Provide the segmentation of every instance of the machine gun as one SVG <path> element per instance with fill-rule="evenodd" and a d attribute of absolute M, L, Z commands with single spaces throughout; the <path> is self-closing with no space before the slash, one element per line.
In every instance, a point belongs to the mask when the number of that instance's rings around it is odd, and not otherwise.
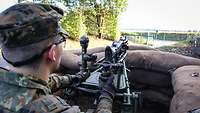
<path fill-rule="evenodd" d="M 137 113 L 137 109 L 141 104 L 141 92 L 137 92 L 132 90 L 129 85 L 129 82 L 127 74 L 128 69 L 126 67 L 125 59 L 127 55 L 128 45 L 128 37 L 124 36 L 120 37 L 119 41 L 114 41 L 111 46 L 107 46 L 105 49 L 105 57 L 101 59 L 98 61 L 96 61 L 97 57 L 95 55 L 87 53 L 87 49 L 89 41 L 89 40 L 86 36 L 80 38 L 80 44 L 82 48 L 81 58 L 80 71 L 83 75 L 88 75 L 84 77 L 86 79 L 76 88 L 79 90 L 90 94 L 94 94 L 95 95 L 99 93 L 102 87 L 102 86 L 109 76 L 114 76 L 113 84 L 115 88 L 116 92 L 116 99 L 119 99 L 120 101 L 121 106 L 120 113 Z M 88 68 L 88 63 L 91 62 L 93 69 Z"/>

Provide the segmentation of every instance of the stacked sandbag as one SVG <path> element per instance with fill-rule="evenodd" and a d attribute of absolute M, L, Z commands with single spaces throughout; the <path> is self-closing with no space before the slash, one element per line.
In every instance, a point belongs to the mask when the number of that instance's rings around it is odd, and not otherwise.
<path fill-rule="evenodd" d="M 131 70 L 128 74 L 129 79 L 131 87 L 135 89 L 137 91 L 141 91 L 143 96 L 143 105 L 142 109 L 139 113 L 169 113 L 169 108 L 171 100 L 174 94 L 171 82 L 171 73 L 178 68 L 182 66 L 189 65 L 200 65 L 200 60 L 198 59 L 193 58 L 180 55 L 172 53 L 164 52 L 159 51 L 151 49 L 147 49 L 149 50 L 129 50 L 126 58 L 127 68 Z M 71 50 L 69 56 L 65 57 L 63 57 L 62 61 L 62 65 L 66 66 L 69 69 L 79 70 L 78 62 L 76 61 L 80 61 L 80 56 L 79 58 L 80 53 L 73 54 Z M 99 59 L 103 57 L 104 57 L 104 49 L 100 48 L 96 49 L 98 50 L 93 49 L 90 52 L 97 54 L 98 58 Z M 67 52 L 64 54 L 68 54 Z"/>
<path fill-rule="evenodd" d="M 198 108 L 200 108 L 200 66 L 196 66 L 190 65 L 192 66 L 184 66 L 179 68 L 173 73 L 172 78 L 172 82 L 175 95 L 173 97 L 170 108 L 170 113 L 186 113 L 190 110 Z"/>
<path fill-rule="evenodd" d="M 158 51 L 144 50 L 136 50 L 134 51 L 129 51 L 128 54 L 126 61 L 127 65 L 128 68 L 132 70 L 130 74 L 128 75 L 130 76 L 129 79 L 140 83 L 144 83 L 148 85 L 164 87 L 169 87 L 171 83 L 170 84 L 171 78 L 171 72 L 180 67 L 186 65 L 200 65 L 200 60 L 195 58 L 185 56 L 172 53 Z"/>
<path fill-rule="evenodd" d="M 79 63 L 81 60 L 80 61 L 81 56 L 80 58 L 81 53 L 81 49 L 77 49 L 79 50 L 64 50 L 62 57 L 60 70 L 58 70 L 65 73 L 69 73 L 73 74 L 78 72 L 79 70 Z M 106 47 L 98 47 L 96 48 L 88 49 L 87 52 L 89 54 L 96 54 L 97 56 L 97 61 L 102 58 L 103 58 L 105 53 L 104 54 L 105 48 Z M 158 51 L 157 49 L 151 48 L 147 46 L 142 46 L 133 45 L 129 46 L 129 51 L 136 50 L 151 50 Z"/>
<path fill-rule="evenodd" d="M 130 68 L 139 68 L 147 70 L 152 70 L 161 72 L 166 73 L 168 73 L 174 70 L 179 67 L 186 65 L 200 65 L 200 60 L 199 60 L 195 58 L 185 56 L 172 53 L 157 51 L 151 48 L 144 47 L 130 46 L 131 50 L 128 51 L 128 56 L 126 57 L 127 67 Z M 78 70 L 79 68 L 78 62 L 80 61 L 80 56 L 79 58 L 80 52 L 76 52 L 64 50 L 61 65 L 62 65 L 68 69 L 73 69 Z M 88 53 L 93 53 L 97 54 L 98 58 L 97 60 L 103 57 L 104 57 L 104 48 L 100 47 L 98 48 L 90 49 L 89 48 Z M 147 49 L 145 50 L 135 50 L 137 49 Z"/>
<path fill-rule="evenodd" d="M 146 110 L 149 109 L 148 112 L 142 111 L 142 113 L 151 113 L 168 112 L 170 103 L 174 93 L 172 88 L 171 81 L 171 73 L 176 69 L 179 67 L 186 65 L 200 65 L 200 60 L 198 59 L 193 58 L 175 54 L 174 53 L 170 53 L 158 51 L 144 50 L 134 50 L 136 51 L 132 51 L 128 52 L 127 61 L 127 67 L 132 70 L 131 71 L 128 76 L 131 83 L 135 85 L 135 87 L 137 90 L 142 92 L 144 99 L 144 107 L 142 107 Z M 163 108 L 162 109 L 161 112 L 159 108 Z M 154 109 L 154 111 L 151 111 L 151 109 Z M 155 111 L 156 108 L 157 111 Z M 158 108 L 159 105 L 160 107 Z"/>
<path fill-rule="evenodd" d="M 81 57 L 82 56 L 73 53 L 70 51 L 64 51 L 62 57 L 59 71 L 62 73 L 73 74 L 77 73 L 77 71 L 78 73 L 80 69 Z M 100 53 L 95 53 L 97 56 L 97 61 L 102 58 L 104 57 L 104 52 L 98 52 Z"/>
<path fill-rule="evenodd" d="M 79 70 L 80 56 L 77 55 L 67 51 L 64 51 L 62 55 L 62 57 L 59 72 L 60 70 L 60 73 L 74 74 L 78 72 Z"/>
<path fill-rule="evenodd" d="M 159 51 L 143 50 L 134 50 L 136 51 L 131 51 L 128 53 L 127 60 L 127 66 L 131 68 L 135 68 L 133 67 L 140 68 L 150 70 L 158 71 L 160 72 L 167 73 L 172 71 L 182 66 L 187 65 L 200 65 L 200 60 L 195 58 L 185 56 L 176 54 L 174 53 L 163 52 Z"/>

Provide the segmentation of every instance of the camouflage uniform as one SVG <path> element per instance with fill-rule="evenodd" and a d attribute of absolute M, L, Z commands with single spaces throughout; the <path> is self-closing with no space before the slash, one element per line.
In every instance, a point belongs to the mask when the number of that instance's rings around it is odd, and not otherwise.
<path fill-rule="evenodd" d="M 61 29 L 58 22 L 61 18 L 63 14 L 62 10 L 56 7 L 50 5 L 40 4 L 27 4 L 17 4 L 11 7 L 4 11 L 0 15 L 0 40 L 2 47 L 2 56 L 7 62 L 15 67 L 26 65 L 32 62 L 42 54 L 47 47 L 49 43 L 56 43 L 60 41 L 61 35 L 65 34 Z M 11 113 L 9 112 L 28 113 L 43 113 L 47 112 L 56 113 L 76 113 L 81 112 L 77 106 L 69 106 L 65 101 L 58 97 L 50 94 L 50 90 L 47 86 L 47 84 L 45 81 L 38 79 L 33 75 L 25 75 L 9 72 L 1 72 L 0 75 L 0 112 Z M 15 54 L 22 57 L 16 57 L 12 54 Z M 19 54 L 17 52 L 24 50 Z M 42 43 L 43 44 L 37 44 Z"/>
<path fill-rule="evenodd" d="M 57 113 L 76 113 L 80 112 L 79 108 L 76 106 L 70 106 L 62 99 L 56 96 L 52 95 L 50 95 L 50 91 L 45 81 L 38 79 L 33 76 L 23 76 L 22 74 L 18 74 L 10 72 L 0 72 L 0 89 L 1 87 L 0 94 L 0 112 L 3 113 L 9 113 L 14 112 L 23 113 L 44 113 L 48 112 Z"/>
<path fill-rule="evenodd" d="M 49 45 L 45 42 L 47 39 L 54 42 L 50 43 L 56 43 L 60 40 L 58 36 L 63 35 L 68 35 L 62 31 L 58 22 L 63 15 L 63 11 L 60 9 L 51 5 L 39 4 L 23 4 L 17 4 L 11 7 L 4 11 L 0 15 L 0 40 L 2 47 L 2 56 L 7 62 L 15 67 L 26 65 L 32 62 L 36 59 L 40 57 Z M 58 97 L 51 94 L 48 84 L 44 81 L 37 78 L 33 75 L 25 75 L 9 72 L 0 72 L 0 113 L 9 113 L 13 112 L 24 113 L 44 113 L 48 112 L 53 113 L 79 113 L 80 111 L 79 107 L 75 106 L 69 106 L 65 101 Z M 71 81 L 70 77 L 64 77 L 54 76 L 50 77 L 49 86 L 54 87 L 53 91 L 59 88 L 71 83 L 65 81 Z M 22 57 L 15 57 L 13 54 L 19 55 L 17 51 L 22 51 L 20 55 Z M 103 97 L 101 100 L 108 100 Z"/>
<path fill-rule="evenodd" d="M 66 88 L 67 87 L 71 85 L 73 81 L 73 77 L 76 75 L 72 75 L 66 74 L 67 75 L 57 74 L 51 74 L 49 78 L 48 85 L 48 87 L 52 90 L 50 91 L 55 92 L 59 90 L 60 89 Z"/>
<path fill-rule="evenodd" d="M 97 113 L 112 113 L 112 111 L 113 99 L 111 98 L 108 97 L 110 96 L 105 96 L 107 97 L 102 97 L 100 98 L 96 112 Z"/>
<path fill-rule="evenodd" d="M 59 90 L 60 89 L 65 88 L 72 84 L 73 84 L 73 78 L 77 75 L 73 75 L 65 74 L 67 75 L 56 74 L 52 74 L 49 78 L 48 86 L 50 87 L 51 91 L 53 91 L 54 92 Z M 114 87 L 113 89 L 109 89 L 109 91 L 106 91 L 102 92 L 101 97 L 100 95 L 99 100 L 97 108 L 95 112 L 96 113 L 112 113 L 112 107 L 114 95 L 113 94 L 114 90 L 113 92 Z M 111 86 L 111 84 L 108 85 Z"/>

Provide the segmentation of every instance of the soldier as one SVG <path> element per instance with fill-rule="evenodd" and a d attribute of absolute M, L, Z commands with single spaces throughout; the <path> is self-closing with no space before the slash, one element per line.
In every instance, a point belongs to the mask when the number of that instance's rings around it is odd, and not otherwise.
<path fill-rule="evenodd" d="M 54 113 L 79 113 L 80 111 L 79 106 L 71 106 L 67 104 L 64 100 L 57 96 L 51 95 L 51 91 L 48 86 L 49 76 L 52 73 L 58 68 L 60 63 L 62 51 L 62 47 L 63 43 L 68 35 L 64 32 L 62 30 L 59 24 L 59 20 L 63 17 L 63 11 L 57 7 L 51 5 L 39 4 L 25 4 L 17 4 L 11 7 L 4 11 L 0 15 L 0 40 L 2 48 L 2 55 L 4 59 L 9 63 L 9 71 L 0 72 L 0 113 L 43 113 L 49 112 Z M 114 91 L 112 87 L 112 78 L 110 78 L 105 86 L 102 91 L 99 102 L 100 103 L 97 112 L 111 112 L 112 106 L 112 100 L 114 97 Z M 56 83 L 60 81 L 59 77 L 55 77 L 51 80 L 58 80 Z"/>

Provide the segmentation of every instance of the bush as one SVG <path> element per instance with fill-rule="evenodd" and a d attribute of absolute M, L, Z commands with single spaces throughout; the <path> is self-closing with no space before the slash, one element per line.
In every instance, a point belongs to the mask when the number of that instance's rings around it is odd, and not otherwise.
<path fill-rule="evenodd" d="M 120 33 L 118 29 L 118 19 L 116 15 L 114 15 L 111 13 L 112 14 L 108 14 L 105 16 L 103 29 L 103 33 L 107 35 L 107 37 L 105 37 L 106 39 L 111 40 L 116 40 L 119 36 L 120 38 Z"/>
<path fill-rule="evenodd" d="M 70 38 L 74 40 L 79 40 L 80 37 L 86 33 L 86 26 L 83 24 L 84 20 L 84 16 L 82 16 L 81 10 L 80 12 L 77 8 L 76 10 L 71 11 L 66 14 L 63 18 L 61 22 L 62 27 L 68 32 L 69 32 Z"/>

